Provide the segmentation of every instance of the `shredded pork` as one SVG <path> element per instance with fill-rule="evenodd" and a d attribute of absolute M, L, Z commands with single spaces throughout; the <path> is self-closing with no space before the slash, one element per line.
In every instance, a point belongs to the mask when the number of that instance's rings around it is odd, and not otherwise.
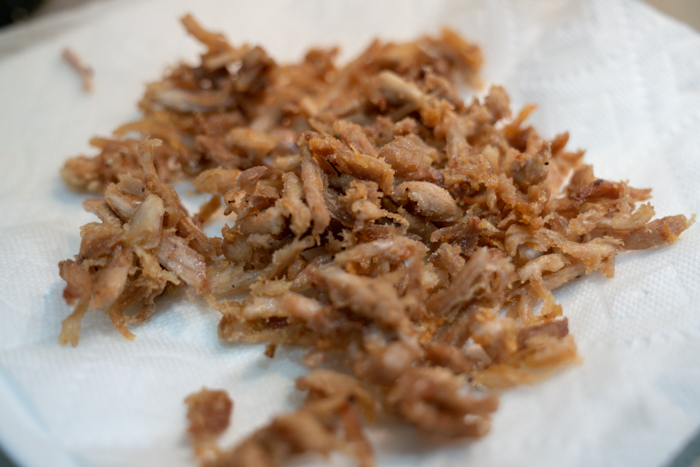
<path fill-rule="evenodd" d="M 92 93 L 94 88 L 93 77 L 94 73 L 91 67 L 85 64 L 81 57 L 71 48 L 64 48 L 61 56 L 64 61 L 73 68 L 80 77 L 84 91 L 88 93 Z"/>
<path fill-rule="evenodd" d="M 232 404 L 224 393 L 206 390 L 187 399 L 190 429 L 200 461 L 207 466 L 277 466 L 298 455 L 341 450 L 356 456 L 362 466 L 374 465 L 371 445 L 363 433 L 361 421 L 372 422 L 378 409 L 433 435 L 448 437 L 483 436 L 499 401 L 495 389 L 536 381 L 578 361 L 577 348 L 553 291 L 568 282 L 599 271 L 612 278 L 616 254 L 673 243 L 693 221 L 681 215 L 654 220 L 648 191 L 596 178 L 579 151 L 566 150 L 567 133 L 548 140 L 524 123 L 533 106 L 513 116 L 506 91 L 494 85 L 483 100 L 461 101 L 460 85 L 479 85 L 480 50 L 449 29 L 402 44 L 375 42 L 345 67 L 335 64 L 336 49 L 313 49 L 298 64 L 278 64 L 259 47 L 229 44 L 221 34 L 210 33 L 189 16 L 182 20 L 188 32 L 205 45 L 200 64 L 175 66 L 161 82 L 150 84 L 140 105 L 144 118 L 118 128 L 112 138 L 94 138 L 99 155 L 69 159 L 61 172 L 68 186 L 102 195 L 105 200 L 87 200 L 84 207 L 100 219 L 81 228 L 80 254 L 59 264 L 66 301 L 76 308 L 64 321 L 60 342 L 78 344 L 81 318 L 91 309 L 106 312 L 119 332 L 133 340 L 128 327 L 151 316 L 159 297 L 179 287 L 190 287 L 222 315 L 218 333 L 225 342 L 267 342 L 266 356 L 273 357 L 281 344 L 304 346 L 310 350 L 304 360 L 314 371 L 296 382 L 309 395 L 301 409 L 279 416 L 231 449 L 218 448 L 215 437 L 227 427 Z M 211 197 L 195 217 L 187 213 L 170 184 L 185 178 Z M 200 227 L 219 210 L 227 217 L 221 237 L 209 238 Z M 323 368 L 343 356 L 348 375 Z"/>

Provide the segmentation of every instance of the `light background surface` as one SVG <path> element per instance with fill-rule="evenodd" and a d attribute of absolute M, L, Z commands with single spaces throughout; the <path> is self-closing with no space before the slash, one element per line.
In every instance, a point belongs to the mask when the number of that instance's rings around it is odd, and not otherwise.
<path fill-rule="evenodd" d="M 642 186 L 653 186 L 661 214 L 698 212 L 698 197 L 687 197 L 693 180 L 677 170 L 698 174 L 697 118 L 697 55 L 697 45 L 674 26 L 643 14 L 629 42 L 617 50 L 615 26 L 629 27 L 627 2 L 597 2 L 598 7 L 580 10 L 601 21 L 598 37 L 573 20 L 552 32 L 574 49 L 579 41 L 593 40 L 594 51 L 583 64 L 565 61 L 575 54 L 544 44 L 534 50 L 520 49 L 528 57 L 518 64 L 510 60 L 514 51 L 491 44 L 489 73 L 507 84 L 518 105 L 525 99 L 541 103 L 535 124 L 547 133 L 570 128 L 576 145 L 590 148 L 589 158 L 602 176 L 628 177 Z M 697 322 L 676 322 L 675 308 L 691 310 L 698 301 L 691 279 L 699 272 L 682 268 L 697 246 L 696 233 L 670 250 L 627 258 L 618 264 L 618 277 L 612 282 L 589 278 L 559 294 L 585 357 L 609 378 L 611 384 L 599 385 L 600 375 L 584 365 L 549 382 L 516 391 L 506 397 L 496 436 L 503 436 L 504 425 L 533 415 L 527 401 L 546 401 L 542 409 L 557 417 L 568 396 L 608 398 L 610 406 L 593 406 L 593 416 L 585 404 L 567 415 L 582 421 L 579 432 L 594 436 L 597 422 L 604 426 L 612 444 L 623 442 L 629 452 L 635 451 L 634 465 L 661 465 L 669 453 L 679 448 L 697 420 L 697 380 L 676 374 L 690 368 L 697 376 L 696 355 L 683 339 L 697 338 Z M 48 207 L 68 208 L 76 217 L 46 228 L 38 224 L 14 228 L 0 254 L 30 245 L 30 274 L 7 265 L 20 264 L 14 256 L 4 263 L 0 291 L 6 293 L 23 278 L 54 277 L 55 262 L 46 263 L 46 257 L 62 259 L 76 250 L 76 226 L 91 219 L 79 210 L 80 197 L 67 193 L 54 173 L 64 156 L 84 150 L 86 135 L 104 133 L 134 114 L 130 113 L 144 79 L 159 76 L 163 65 L 130 40 L 110 49 L 118 63 L 93 55 L 102 48 L 89 38 L 117 33 L 115 24 L 106 22 L 106 29 L 63 36 L 58 31 L 91 16 L 84 12 L 127 1 L 95 1 L 80 7 L 47 3 L 42 17 L 13 29 L 15 39 L 27 28 L 29 35 L 3 70 L 6 89 L 22 90 L 18 83 L 41 92 L 49 106 L 71 110 L 60 122 L 48 114 L 45 120 L 33 122 L 35 129 L 53 124 L 53 130 L 38 137 L 23 116 L 32 115 L 5 93 L 5 112 L 16 111 L 15 118 L 3 117 L 4 150 L 40 156 L 49 148 L 51 158 L 44 178 L 25 178 L 32 167 L 1 180 L 4 197 L 28 183 L 34 191 L 53 198 L 45 207 L 26 202 L 26 210 L 2 209 L 5 225 L 32 216 L 52 215 Z M 260 391 L 260 386 L 240 387 L 235 399 L 252 402 L 238 406 L 233 424 L 251 426 L 240 418 L 253 415 L 261 422 L 275 410 L 259 406 L 264 398 L 289 392 L 289 380 L 298 370 L 296 356 L 276 361 L 259 371 L 251 368 L 261 365 L 259 348 L 240 352 L 238 358 L 248 370 L 222 378 L 211 369 L 197 367 L 199 359 L 214 357 L 213 369 L 228 368 L 231 356 L 219 356 L 216 339 L 208 340 L 216 319 L 171 303 L 153 324 L 139 328 L 138 343 L 116 342 L 108 325 L 94 318 L 86 324 L 85 339 L 78 349 L 55 352 L 55 333 L 58 317 L 39 330 L 42 345 L 29 352 L 4 353 L 0 365 L 10 369 L 18 387 L 60 381 L 59 364 L 70 363 L 60 371 L 85 379 L 76 381 L 71 393 L 59 393 L 53 400 L 40 397 L 41 387 L 22 396 L 41 413 L 63 404 L 76 411 L 50 417 L 50 428 L 60 445 L 43 445 L 43 449 L 74 452 L 79 465 L 96 465 L 106 449 L 129 450 L 132 438 L 155 428 L 166 438 L 181 430 L 182 413 L 155 406 L 156 417 L 136 404 L 130 407 L 108 377 L 94 381 L 84 375 L 100 371 L 101 361 L 90 352 L 110 345 L 116 370 L 128 374 L 139 371 L 126 356 L 128 351 L 157 363 L 159 375 L 186 373 L 188 380 L 173 378 L 168 384 L 195 387 L 207 381 L 234 385 L 237 377 L 257 378 L 263 387 L 276 387 L 275 393 Z M 32 44 L 49 37 L 71 38 L 99 71 L 98 91 L 91 102 L 75 86 L 75 93 L 52 93 L 56 89 L 73 89 L 74 76 L 50 60 L 62 44 L 43 43 L 39 51 L 28 51 Z M 515 452 L 559 449 L 570 456 L 591 459 L 591 438 L 577 444 L 563 435 L 572 428 L 567 424 L 549 438 L 524 437 L 507 446 Z M 118 402 L 106 412 L 95 413 L 75 402 L 81 388 L 106 392 Z M 51 278 L 37 298 L 24 289 L 18 303 L 44 308 L 60 304 L 60 284 Z M 175 40 L 165 52 L 172 55 L 180 47 L 191 58 L 197 50 L 173 21 L 164 31 Z M 635 437 L 618 438 L 628 422 L 641 426 L 668 423 L 663 432 L 638 430 Z M 633 363 L 652 347 L 660 350 L 648 361 L 655 369 L 663 360 L 664 369 L 649 379 L 649 368 Z M 105 419 L 126 425 L 113 427 L 125 439 L 113 440 L 94 428 Z M 473 463 L 479 455 L 499 454 L 489 440 L 475 444 L 469 455 Z M 645 163 L 630 167 L 627 160 L 615 158 L 621 147 L 634 149 Z M 152 466 L 168 460 L 158 456 L 157 443 L 138 447 Z M 434 461 L 448 463 L 462 456 L 457 446 L 435 454 Z M 0 331 L 0 345 L 21 344 L 22 333 Z M 273 52 L 296 52 L 302 46 L 271 40 Z M 144 394 L 158 383 L 142 372 L 136 388 Z M 112 106 L 106 89 L 135 96 Z M 55 361 L 40 375 L 32 373 L 30 366 L 38 361 Z M 191 342 L 189 358 L 174 357 L 182 340 Z M 136 409 L 136 433 L 119 411 Z M 602 106 L 589 104 L 584 96 L 600 89 Z M 672 158 L 672 165 L 648 163 L 659 153 Z M 210 13 L 203 22 L 219 30 L 223 22 Z M 185 443 L 171 460 L 176 464 L 189 455 Z M 677 9 L 696 2 L 666 1 L 660 6 Z M 668 43 L 655 44 L 648 36 L 662 30 Z M 656 91 L 655 82 L 671 87 L 673 99 Z M 128 458 L 128 453 L 114 451 L 113 466 Z M 144 34 L 155 47 L 161 37 L 156 32 Z M 569 79 L 590 76 L 591 80 L 580 80 L 574 94 Z M 0 56 L 4 47 L 17 47 L 0 34 Z M 141 76 L 130 76 L 118 67 L 140 69 Z M 122 50 L 135 62 L 128 64 L 118 62 Z M 0 167 L 9 173 L 12 163 L 0 157 Z M 164 432 L 158 420 L 162 414 L 170 425 Z M 625 413 L 609 412 L 616 403 L 624 407 Z M 592 306 L 605 312 L 599 315 L 585 313 Z M 5 330 L 19 330 L 3 317 Z M 256 24 L 242 25 L 254 37 Z M 598 458 L 617 461 L 606 465 L 623 465 L 620 458 Z M 676 10 L 690 24 L 691 14 Z M 330 31 L 349 38 L 349 30 Z M 411 460 L 393 457 L 395 465 Z M 37 67 L 38 73 L 26 73 L 27 67 Z M 613 451 L 620 446 L 595 445 Z M 410 455 L 424 455 L 419 446 Z M 551 457 L 540 465 L 554 465 Z M 655 267 L 644 266 L 651 257 Z M 22 429 L 37 429 L 29 422 Z M 86 428 L 72 432 L 78 423 Z M 612 7 L 610 18 L 602 13 Z M 526 37 L 534 47 L 535 37 Z"/>
<path fill-rule="evenodd" d="M 700 0 L 643 0 L 657 9 L 678 19 L 690 25 L 700 31 Z M 45 0 L 45 2 L 36 13 L 37 16 L 44 16 L 68 9 L 78 7 L 87 3 L 105 1 L 107 0 Z"/>

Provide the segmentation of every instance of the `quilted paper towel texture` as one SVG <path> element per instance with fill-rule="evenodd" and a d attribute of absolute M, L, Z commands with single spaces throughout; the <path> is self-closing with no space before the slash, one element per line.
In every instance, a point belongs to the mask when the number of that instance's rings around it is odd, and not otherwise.
<path fill-rule="evenodd" d="M 134 329 L 136 341 L 125 341 L 101 314 L 88 315 L 78 348 L 57 346 L 60 321 L 71 311 L 62 301 L 56 263 L 78 252 L 79 226 L 93 219 L 80 208 L 84 196 L 68 191 L 57 172 L 67 156 L 89 151 L 87 140 L 137 116 L 135 105 L 147 81 L 158 79 L 167 65 L 195 58 L 200 48 L 186 36 L 176 19 L 190 10 L 208 27 L 225 32 L 232 42 L 259 42 L 280 60 L 298 58 L 310 45 L 341 44 L 347 57 L 361 50 L 373 36 L 394 40 L 409 39 L 448 24 L 482 46 L 486 55 L 485 80 L 505 85 L 517 107 L 532 101 L 540 106 L 531 120 L 546 137 L 568 129 L 572 147 L 583 147 L 600 177 L 629 180 L 633 186 L 652 187 L 657 215 L 700 213 L 700 131 L 700 36 L 638 3 L 620 0 L 369 1 L 344 2 L 272 0 L 264 10 L 249 2 L 155 0 L 125 3 L 81 17 L 91 19 L 44 42 L 0 59 L 0 374 L 0 443 L 25 466 L 195 465 L 185 435 L 183 396 L 204 386 L 228 389 L 237 404 L 227 442 L 236 441 L 297 401 L 292 379 L 304 372 L 299 351 L 280 352 L 273 361 L 264 357 L 260 346 L 227 346 L 217 341 L 215 313 L 189 291 L 163 301 L 152 321 Z M 409 428 L 377 426 L 370 429 L 380 465 L 586 466 L 591 465 L 663 466 L 700 424 L 700 287 L 700 236 L 696 225 L 675 246 L 619 258 L 614 281 L 594 274 L 557 292 L 584 362 L 543 383 L 504 392 L 491 434 L 481 440 L 436 446 L 420 440 Z M 94 96 L 83 95 L 76 77 L 58 58 L 64 45 L 74 47 L 96 71 Z"/>

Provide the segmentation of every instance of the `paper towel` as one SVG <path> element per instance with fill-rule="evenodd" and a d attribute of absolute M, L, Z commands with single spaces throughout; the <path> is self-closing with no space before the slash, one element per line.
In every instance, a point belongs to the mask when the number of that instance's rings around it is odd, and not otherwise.
<path fill-rule="evenodd" d="M 517 107 L 530 101 L 540 105 L 531 122 L 546 136 L 570 130 L 572 147 L 588 148 L 587 159 L 602 178 L 629 179 L 634 187 L 652 187 L 657 215 L 700 213 L 700 35 L 636 2 L 620 0 L 369 1 L 275 0 L 268 2 L 156 0 L 118 3 L 64 16 L 70 27 L 31 47 L 9 47 L 21 34 L 16 31 L 0 35 L 0 40 L 12 53 L 0 59 L 0 443 L 22 466 L 196 465 L 186 438 L 184 396 L 203 387 L 227 389 L 235 401 L 233 425 L 226 437 L 232 443 L 299 401 L 292 380 L 305 372 L 298 351 L 282 351 L 272 361 L 262 355 L 262 346 L 224 345 L 216 337 L 217 314 L 187 290 L 161 302 L 152 320 L 133 329 L 137 338 L 127 342 L 100 313 L 87 315 L 78 348 L 57 345 L 61 320 L 71 312 L 62 299 L 57 263 L 79 251 L 79 226 L 94 219 L 80 208 L 84 196 L 70 192 L 57 174 L 66 157 L 89 151 L 87 140 L 94 135 L 107 135 L 118 125 L 137 116 L 135 105 L 148 81 L 159 79 L 166 67 L 180 60 L 194 61 L 201 48 L 185 35 L 176 19 L 191 10 L 207 27 L 225 32 L 233 43 L 259 43 L 280 61 L 298 59 L 310 45 L 340 44 L 348 58 L 375 37 L 404 41 L 449 25 L 484 47 L 486 81 L 505 85 Z M 594 274 L 557 292 L 584 361 L 543 383 L 505 391 L 490 434 L 481 440 L 436 446 L 420 440 L 408 427 L 372 427 L 370 433 L 381 466 L 417 465 L 662 466 L 700 425 L 700 236 L 695 225 L 674 246 L 619 257 L 613 281 Z M 95 94 L 85 95 L 74 73 L 59 58 L 64 46 L 73 47 L 95 70 Z"/>

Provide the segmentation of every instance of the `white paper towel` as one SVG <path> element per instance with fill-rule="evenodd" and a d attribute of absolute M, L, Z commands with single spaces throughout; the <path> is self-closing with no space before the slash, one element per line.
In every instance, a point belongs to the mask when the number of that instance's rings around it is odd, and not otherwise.
<path fill-rule="evenodd" d="M 186 466 L 195 464 L 185 437 L 184 396 L 204 386 L 228 389 L 236 404 L 229 441 L 236 441 L 297 401 L 292 378 L 304 373 L 299 351 L 282 352 L 272 361 L 263 356 L 261 346 L 226 346 L 216 336 L 217 314 L 190 293 L 162 301 L 154 318 L 133 330 L 138 337 L 130 343 L 113 330 L 105 315 L 90 313 L 85 320 L 79 347 L 59 347 L 60 322 L 71 311 L 62 301 L 57 263 L 79 251 L 79 226 L 94 219 L 80 208 L 84 196 L 68 191 L 57 172 L 67 156 L 89 151 L 87 141 L 93 135 L 107 135 L 120 124 L 137 116 L 135 105 L 148 81 L 159 79 L 166 66 L 183 59 L 194 61 L 200 48 L 186 36 L 176 19 L 190 10 L 209 28 L 224 31 L 233 43 L 260 43 L 278 60 L 295 60 L 311 45 L 340 44 L 348 57 L 362 49 L 374 36 L 395 40 L 410 39 L 448 24 L 484 47 L 486 81 L 504 84 L 517 106 L 533 101 L 540 106 L 532 121 L 545 136 L 570 130 L 572 147 L 583 147 L 600 177 L 630 180 L 634 187 L 652 187 L 657 215 L 700 213 L 700 35 L 640 4 L 621 0 L 360 1 L 278 0 L 264 2 L 155 0 L 119 3 L 81 13 L 70 29 L 0 59 L 0 443 L 22 466 Z M 581 466 L 663 466 L 700 424 L 700 235 L 696 225 L 675 246 L 619 257 L 615 280 L 592 275 L 557 292 L 584 362 L 543 383 L 504 392 L 490 435 L 482 440 L 437 446 L 418 440 L 410 429 L 381 427 L 370 429 L 380 465 Z M 85 95 L 75 74 L 59 59 L 62 47 L 70 45 L 95 69 L 95 95 Z M 0 36 L 5 46 L 18 38 L 17 31 Z"/>

